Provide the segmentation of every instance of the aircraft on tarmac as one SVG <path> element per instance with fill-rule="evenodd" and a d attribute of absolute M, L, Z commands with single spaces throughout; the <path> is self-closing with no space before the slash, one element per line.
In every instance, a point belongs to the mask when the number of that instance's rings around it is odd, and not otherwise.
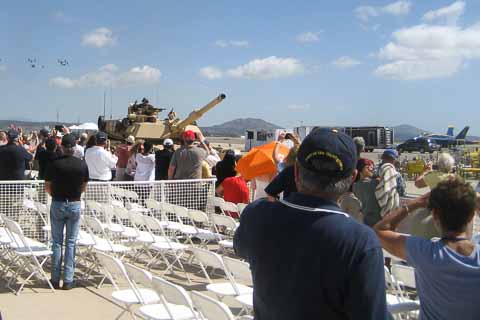
<path fill-rule="evenodd" d="M 469 126 L 464 127 L 457 136 L 454 136 L 454 126 L 449 126 L 446 134 L 430 134 L 424 135 L 425 138 L 429 138 L 430 140 L 438 145 L 443 148 L 446 148 L 459 145 L 466 144 L 473 144 L 477 142 L 475 142 L 466 140 L 467 134 L 470 128 Z"/>

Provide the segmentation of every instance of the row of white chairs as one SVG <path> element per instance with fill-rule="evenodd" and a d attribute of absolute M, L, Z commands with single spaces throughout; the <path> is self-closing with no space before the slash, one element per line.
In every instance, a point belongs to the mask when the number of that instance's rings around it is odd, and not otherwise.
<path fill-rule="evenodd" d="M 129 312 L 134 320 L 136 314 L 145 319 L 151 320 L 178 319 L 197 319 L 234 320 L 235 318 L 228 306 L 199 292 L 194 291 L 189 294 L 185 289 L 160 277 L 152 276 L 151 273 L 132 264 L 125 264 L 119 259 L 99 252 L 98 257 L 115 290 L 112 294 L 112 299 L 125 307 L 124 311 L 117 317 L 118 320 L 125 312 Z M 123 283 L 127 285 L 128 289 L 121 289 L 118 283 Z M 242 315 L 241 319 L 254 319 L 251 317 Z M 135 306 L 139 306 L 137 311 L 134 310 Z"/>
<path fill-rule="evenodd" d="M 23 231 L 19 223 L 3 215 L 0 215 L 0 222 L 6 226 L 0 229 L 0 257 L 4 263 L 0 272 L 0 278 L 6 279 L 6 287 L 13 289 L 18 296 L 21 293 L 24 287 L 33 277 L 46 282 L 51 290 L 55 292 L 54 288 L 43 268 L 45 263 L 52 255 L 52 251 L 44 244 L 25 236 Z M 16 283 L 19 278 L 22 278 L 20 287 L 16 290 L 11 287 L 12 283 Z M 22 277 L 25 272 L 30 272 L 27 276 Z"/>
<path fill-rule="evenodd" d="M 224 215 L 228 212 L 236 214 L 235 213 L 239 216 L 240 216 L 245 208 L 248 204 L 244 203 L 240 203 L 236 204 L 231 202 L 225 201 L 223 198 L 219 197 L 213 197 L 211 201 L 212 201 L 212 205 L 219 208 Z"/>

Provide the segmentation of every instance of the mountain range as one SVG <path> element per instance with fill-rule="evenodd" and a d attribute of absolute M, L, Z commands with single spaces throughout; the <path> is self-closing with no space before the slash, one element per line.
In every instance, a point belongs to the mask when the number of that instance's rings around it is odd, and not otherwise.
<path fill-rule="evenodd" d="M 259 128 L 269 130 L 277 129 L 283 127 L 260 119 L 254 118 L 244 118 L 232 120 L 218 125 L 204 127 L 200 127 L 205 136 L 239 137 L 245 135 L 245 130 Z M 52 128 L 59 123 L 50 121 L 40 122 L 9 120 L 0 120 L 0 129 L 5 128 L 13 124 L 24 129 L 24 132 L 28 132 L 46 127 Z M 395 134 L 395 141 L 400 142 L 429 132 L 428 131 L 406 124 L 402 124 L 393 127 Z M 480 140 L 480 137 L 470 136 L 466 138 L 474 140 Z M 66 123 L 67 127 L 72 124 Z"/>

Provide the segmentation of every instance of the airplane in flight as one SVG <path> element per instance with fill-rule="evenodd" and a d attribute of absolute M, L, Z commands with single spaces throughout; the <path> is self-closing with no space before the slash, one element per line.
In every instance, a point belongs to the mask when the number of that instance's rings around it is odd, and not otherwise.
<path fill-rule="evenodd" d="M 464 144 L 473 144 L 477 142 L 466 140 L 467 134 L 470 128 L 469 126 L 464 127 L 457 136 L 454 136 L 454 126 L 449 126 L 446 134 L 428 134 L 423 137 L 429 138 L 433 142 L 439 145 L 440 147 L 445 148 L 451 147 Z"/>

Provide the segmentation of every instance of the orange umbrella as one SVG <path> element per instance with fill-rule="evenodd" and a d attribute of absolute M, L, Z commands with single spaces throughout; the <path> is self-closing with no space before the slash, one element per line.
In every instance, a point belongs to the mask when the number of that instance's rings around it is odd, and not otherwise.
<path fill-rule="evenodd" d="M 247 180 L 266 174 L 275 174 L 277 171 L 273 157 L 273 151 L 275 147 L 276 143 L 272 142 L 267 144 L 260 146 L 252 148 L 248 153 L 241 158 L 237 164 L 236 169 L 243 177 Z M 287 147 L 281 144 L 279 148 L 279 153 L 286 157 L 289 151 Z"/>

